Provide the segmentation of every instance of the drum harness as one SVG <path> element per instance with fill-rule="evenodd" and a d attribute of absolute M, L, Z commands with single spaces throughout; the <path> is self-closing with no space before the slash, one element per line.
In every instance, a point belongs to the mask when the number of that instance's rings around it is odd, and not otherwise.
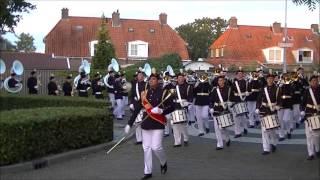
<path fill-rule="evenodd" d="M 239 96 L 242 101 L 244 101 L 245 97 L 243 97 L 241 92 L 237 79 L 235 82 L 236 88 L 238 92 Z"/>
<path fill-rule="evenodd" d="M 320 112 L 319 107 L 317 103 L 313 92 L 310 86 L 309 91 L 310 95 L 313 102 L 315 108 L 313 109 L 316 109 L 319 113 L 319 110 Z"/>

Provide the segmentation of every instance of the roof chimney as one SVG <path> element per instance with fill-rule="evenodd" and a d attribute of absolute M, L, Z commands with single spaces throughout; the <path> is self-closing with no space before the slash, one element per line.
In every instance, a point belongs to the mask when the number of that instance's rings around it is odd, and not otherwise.
<path fill-rule="evenodd" d="M 159 16 L 159 20 L 161 25 L 166 25 L 167 23 L 167 14 L 165 13 L 161 13 Z"/>
<path fill-rule="evenodd" d="M 118 9 L 117 11 L 112 13 L 112 27 L 120 27 L 120 14 Z"/>
<path fill-rule="evenodd" d="M 319 30 L 319 25 L 317 24 L 311 24 L 311 29 L 314 34 L 319 34 L 320 33 Z"/>
<path fill-rule="evenodd" d="M 62 11 L 61 16 L 62 17 L 60 18 L 65 19 L 69 17 L 68 11 L 69 12 L 68 8 L 62 8 L 61 13 Z"/>
<path fill-rule="evenodd" d="M 236 29 L 238 28 L 237 22 L 237 18 L 234 16 L 230 18 L 229 21 L 229 28 Z"/>
<path fill-rule="evenodd" d="M 272 27 L 273 33 L 281 33 L 281 23 L 275 22 L 274 22 Z"/>

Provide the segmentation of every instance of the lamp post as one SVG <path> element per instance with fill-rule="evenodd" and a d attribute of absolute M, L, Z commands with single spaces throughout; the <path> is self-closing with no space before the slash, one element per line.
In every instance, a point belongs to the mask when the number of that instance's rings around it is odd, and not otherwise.
<path fill-rule="evenodd" d="M 285 23 L 284 36 L 284 40 L 283 38 L 284 43 L 287 43 L 287 0 L 285 0 Z M 284 47 L 283 58 L 283 73 L 286 73 L 287 71 L 286 55 L 286 48 L 284 45 L 283 49 Z"/>

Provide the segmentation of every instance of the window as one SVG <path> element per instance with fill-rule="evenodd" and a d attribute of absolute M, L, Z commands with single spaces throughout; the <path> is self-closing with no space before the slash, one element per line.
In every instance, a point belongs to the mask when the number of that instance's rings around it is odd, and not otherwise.
<path fill-rule="evenodd" d="M 137 56 L 138 54 L 138 44 L 131 44 L 131 55 L 133 56 Z"/>
<path fill-rule="evenodd" d="M 134 32 L 134 29 L 132 28 L 128 28 L 128 32 Z"/>
<path fill-rule="evenodd" d="M 90 55 L 93 56 L 95 55 L 97 47 L 98 41 L 99 40 L 94 40 L 90 42 L 89 43 Z"/>
<path fill-rule="evenodd" d="M 212 48 L 210 51 L 210 57 L 213 58 L 214 56 L 214 50 Z"/>
<path fill-rule="evenodd" d="M 222 46 L 221 51 L 221 57 L 225 56 L 224 55 L 224 48 Z"/>
<path fill-rule="evenodd" d="M 143 41 L 138 40 L 136 41 L 132 41 L 128 43 L 128 57 L 135 59 L 137 59 L 146 60 L 146 59 L 148 56 L 148 43 Z"/>
<path fill-rule="evenodd" d="M 219 57 L 219 49 L 217 49 L 219 48 L 215 49 L 215 57 Z"/>
<path fill-rule="evenodd" d="M 301 63 L 311 63 L 312 61 L 312 51 L 310 50 L 299 50 L 298 53 L 298 61 L 296 62 Z"/>
<path fill-rule="evenodd" d="M 281 50 L 277 50 L 271 49 L 273 50 L 269 50 L 269 61 L 281 61 Z"/>
<path fill-rule="evenodd" d="M 263 49 L 263 53 L 265 57 L 267 63 L 276 64 L 281 64 L 283 61 L 283 49 L 279 47 L 270 47 L 272 48 Z"/>
<path fill-rule="evenodd" d="M 150 29 L 149 30 L 150 33 L 154 33 L 155 31 L 156 30 L 152 28 Z"/>

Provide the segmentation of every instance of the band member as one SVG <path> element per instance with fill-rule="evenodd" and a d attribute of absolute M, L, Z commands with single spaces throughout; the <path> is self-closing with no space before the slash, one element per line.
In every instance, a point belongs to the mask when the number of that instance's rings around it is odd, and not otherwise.
<path fill-rule="evenodd" d="M 260 84 L 260 87 L 265 87 L 267 83 L 265 78 L 264 77 L 263 71 L 262 68 L 259 68 L 258 73 L 258 80 Z M 276 82 L 276 79 L 275 80 Z"/>
<path fill-rule="evenodd" d="M 107 85 L 107 90 L 109 98 L 109 99 L 111 103 L 112 108 L 115 108 L 115 103 L 116 103 L 115 99 L 114 88 L 115 81 L 114 72 L 113 70 L 109 70 L 108 75 L 109 73 L 109 76 L 107 80 L 106 87 Z"/>
<path fill-rule="evenodd" d="M 285 73 L 284 75 L 283 73 L 283 81 L 279 86 L 279 94 L 280 98 L 278 102 L 280 107 L 278 111 L 278 115 L 281 126 L 279 133 L 279 141 L 283 141 L 285 138 L 286 134 L 288 139 L 291 139 L 291 135 L 292 129 L 291 129 L 293 122 L 294 124 L 296 123 L 292 121 L 293 117 L 293 111 L 292 113 L 293 104 L 293 92 L 292 87 L 290 83 L 290 77 L 289 73 Z"/>
<path fill-rule="evenodd" d="M 94 77 L 95 78 L 92 82 L 92 91 L 96 99 L 102 99 L 104 98 L 103 93 L 102 91 L 106 88 L 104 87 L 102 82 L 101 81 L 101 76 L 99 72 L 97 72 Z"/>
<path fill-rule="evenodd" d="M 232 103 L 236 104 L 245 102 L 245 99 L 248 94 L 246 91 L 247 89 L 247 83 L 244 79 L 244 74 L 241 68 L 236 72 L 236 77 L 233 82 L 231 88 L 232 93 L 231 98 Z M 233 114 L 234 116 L 235 125 L 234 132 L 235 130 L 235 134 L 234 138 L 237 138 L 242 136 L 242 132 L 245 134 L 247 134 L 248 121 L 247 116 L 246 114 L 241 114 L 239 115 Z"/>
<path fill-rule="evenodd" d="M 8 82 L 9 89 L 10 88 L 14 88 L 19 87 L 21 82 L 16 79 L 16 73 L 12 72 L 14 73 L 11 73 L 11 77 Z"/>
<path fill-rule="evenodd" d="M 29 90 L 29 94 L 38 94 L 38 84 L 37 80 L 38 81 L 36 77 L 36 71 L 34 70 L 32 71 L 31 71 L 30 75 L 32 75 L 28 78 L 27 82 L 27 86 Z"/>
<path fill-rule="evenodd" d="M 63 88 L 64 96 L 72 96 L 72 88 L 71 81 L 71 77 L 69 74 L 66 78 L 65 82 L 63 84 Z"/>
<path fill-rule="evenodd" d="M 212 89 L 208 81 L 207 75 L 203 73 L 195 85 L 194 91 L 195 101 L 195 110 L 199 132 L 198 136 L 203 136 L 204 134 L 204 132 L 209 133 L 209 129 L 208 116 L 210 100 L 210 93 Z"/>
<path fill-rule="evenodd" d="M 164 75 L 163 80 L 163 89 L 167 90 L 165 91 L 170 91 L 171 89 L 175 89 L 175 86 L 173 84 L 172 79 L 175 77 L 171 75 L 167 71 Z M 168 137 L 170 134 L 170 122 L 172 118 L 173 117 L 169 114 L 167 114 L 166 117 L 168 120 L 165 126 L 164 133 L 164 137 Z"/>
<path fill-rule="evenodd" d="M 120 76 L 121 78 L 121 84 L 124 89 L 122 93 L 123 99 L 123 108 L 122 113 L 124 117 L 125 115 L 125 108 L 128 104 L 128 93 L 126 87 L 127 89 L 126 85 L 127 81 L 126 82 L 125 72 L 122 72 Z"/>
<path fill-rule="evenodd" d="M 167 171 L 167 159 L 162 144 L 164 126 L 166 122 L 166 118 L 165 115 L 171 113 L 174 109 L 173 102 L 170 91 L 165 91 L 159 84 L 159 80 L 160 76 L 155 71 L 150 75 L 149 82 L 150 88 L 145 91 L 141 93 L 142 106 L 146 109 L 146 112 L 143 119 L 146 119 L 141 123 L 142 133 L 142 138 L 144 154 L 144 177 L 141 179 L 148 179 L 152 177 L 152 152 L 154 152 L 160 162 L 160 169 L 162 174 L 165 174 Z M 125 132 L 129 134 L 130 128 L 129 123 L 125 128 Z"/>
<path fill-rule="evenodd" d="M 258 122 L 259 120 L 258 116 L 255 112 L 256 108 L 256 102 L 260 91 L 262 86 L 260 85 L 263 85 L 259 82 L 258 78 L 259 76 L 258 71 L 253 71 L 252 74 L 252 78 L 249 80 L 247 89 L 249 93 L 249 97 L 248 95 L 246 98 L 249 114 L 249 128 L 254 128 L 257 121 Z M 257 70 L 259 70 L 258 68 Z"/>
<path fill-rule="evenodd" d="M 316 75 L 312 75 L 310 78 L 310 88 L 307 89 L 304 94 L 301 106 L 302 108 L 301 115 L 306 117 L 304 118 L 308 118 L 312 116 L 320 116 L 320 108 L 319 103 L 320 105 L 320 88 L 318 80 Z M 316 154 L 319 159 L 320 157 L 320 151 L 319 147 L 320 139 L 320 131 L 318 130 L 312 130 L 310 126 L 306 120 L 305 123 L 305 129 L 307 142 L 308 156 L 307 160 L 313 160 Z"/>
<path fill-rule="evenodd" d="M 123 98 L 122 94 L 124 89 L 121 83 L 121 78 L 119 74 L 117 74 L 113 77 L 115 77 L 114 90 L 114 95 L 116 103 L 116 105 L 114 109 L 113 113 L 117 119 L 118 120 L 123 120 L 123 107 L 124 109 L 123 102 Z"/>
<path fill-rule="evenodd" d="M 193 96 L 193 98 L 192 105 L 191 103 L 188 107 L 188 111 L 189 119 L 188 123 L 190 126 L 193 122 L 194 124 L 196 120 L 195 113 L 195 106 L 194 104 L 195 100 L 195 96 Z M 190 71 L 190 76 L 189 74 L 186 80 L 187 84 L 191 85 L 190 86 L 190 88 L 194 89 L 194 84 L 197 80 L 197 79 L 196 75 L 194 71 Z"/>
<path fill-rule="evenodd" d="M 177 85 L 175 88 L 176 94 L 175 92 L 174 100 L 174 104 L 175 110 L 183 110 L 184 114 L 186 115 L 186 110 L 191 103 L 192 105 L 193 97 L 193 90 L 191 86 L 186 83 L 185 76 L 184 74 L 180 72 L 177 76 Z M 174 139 L 174 147 L 180 147 L 181 145 L 182 135 L 183 137 L 183 141 L 185 146 L 188 146 L 188 140 L 189 140 L 186 123 L 187 123 L 187 116 L 183 116 L 186 118 L 184 122 L 183 120 L 185 119 L 179 119 L 181 121 L 176 123 L 173 122 L 172 126 Z M 178 117 L 174 117 L 177 118 L 184 118 L 180 116 Z"/>
<path fill-rule="evenodd" d="M 48 89 L 48 95 L 53 95 L 55 96 L 59 94 L 58 87 L 54 76 L 52 74 L 50 77 L 50 80 L 47 87 Z"/>
<path fill-rule="evenodd" d="M 85 73 L 86 72 L 81 72 L 80 75 L 81 76 L 79 80 L 77 85 L 77 89 L 79 93 L 78 92 L 79 96 L 80 97 L 88 97 L 88 90 L 89 90 L 91 86 L 91 82 L 90 81 Z"/>
<path fill-rule="evenodd" d="M 226 85 L 225 78 L 224 76 L 218 76 L 218 84 L 217 88 L 214 89 L 211 96 L 210 107 L 210 112 L 213 116 L 215 132 L 217 140 L 217 145 L 216 150 L 219 150 L 223 149 L 223 139 L 225 140 L 226 144 L 226 146 L 230 146 L 230 138 L 228 132 L 225 128 L 219 128 L 217 120 L 217 116 L 224 114 L 229 113 L 228 105 L 231 91 L 230 87 Z"/>
<path fill-rule="evenodd" d="M 136 78 L 137 76 L 136 81 L 133 82 L 132 90 L 131 88 L 130 104 L 129 106 L 132 111 L 132 114 L 128 123 L 131 127 L 133 125 L 137 116 L 141 110 L 145 110 L 144 109 L 141 103 L 141 92 L 145 90 L 147 87 L 147 83 L 144 81 L 145 77 L 144 73 L 143 72 L 139 70 L 137 73 Z M 136 139 L 136 144 L 142 144 L 142 130 L 140 124 L 137 124 L 136 133 L 135 131 Z"/>
<path fill-rule="evenodd" d="M 304 69 L 303 67 L 299 67 L 297 70 L 297 72 L 299 79 L 300 85 L 301 83 L 305 91 L 307 89 L 309 85 L 308 82 L 308 81 L 304 74 Z"/>
<path fill-rule="evenodd" d="M 277 87 L 274 83 L 274 75 L 270 73 L 267 76 L 267 84 L 259 94 L 256 106 L 257 107 L 256 112 L 256 113 L 262 115 L 260 116 L 276 115 L 277 111 L 278 92 L 279 91 Z M 263 150 L 262 155 L 266 155 L 270 153 L 270 151 L 275 153 L 276 149 L 276 130 L 274 129 L 266 130 L 262 123 L 261 129 L 262 135 Z"/>
<path fill-rule="evenodd" d="M 292 75 L 293 83 L 292 81 L 291 85 L 293 92 L 292 102 L 293 104 L 293 122 L 292 124 L 293 126 L 295 122 L 296 124 L 296 128 L 298 128 L 300 124 L 301 119 L 300 112 L 300 105 L 302 100 L 302 96 L 304 92 L 303 86 L 299 80 L 298 78 L 298 74 L 295 72 L 293 72 Z M 292 129 L 295 127 L 291 127 Z"/>

